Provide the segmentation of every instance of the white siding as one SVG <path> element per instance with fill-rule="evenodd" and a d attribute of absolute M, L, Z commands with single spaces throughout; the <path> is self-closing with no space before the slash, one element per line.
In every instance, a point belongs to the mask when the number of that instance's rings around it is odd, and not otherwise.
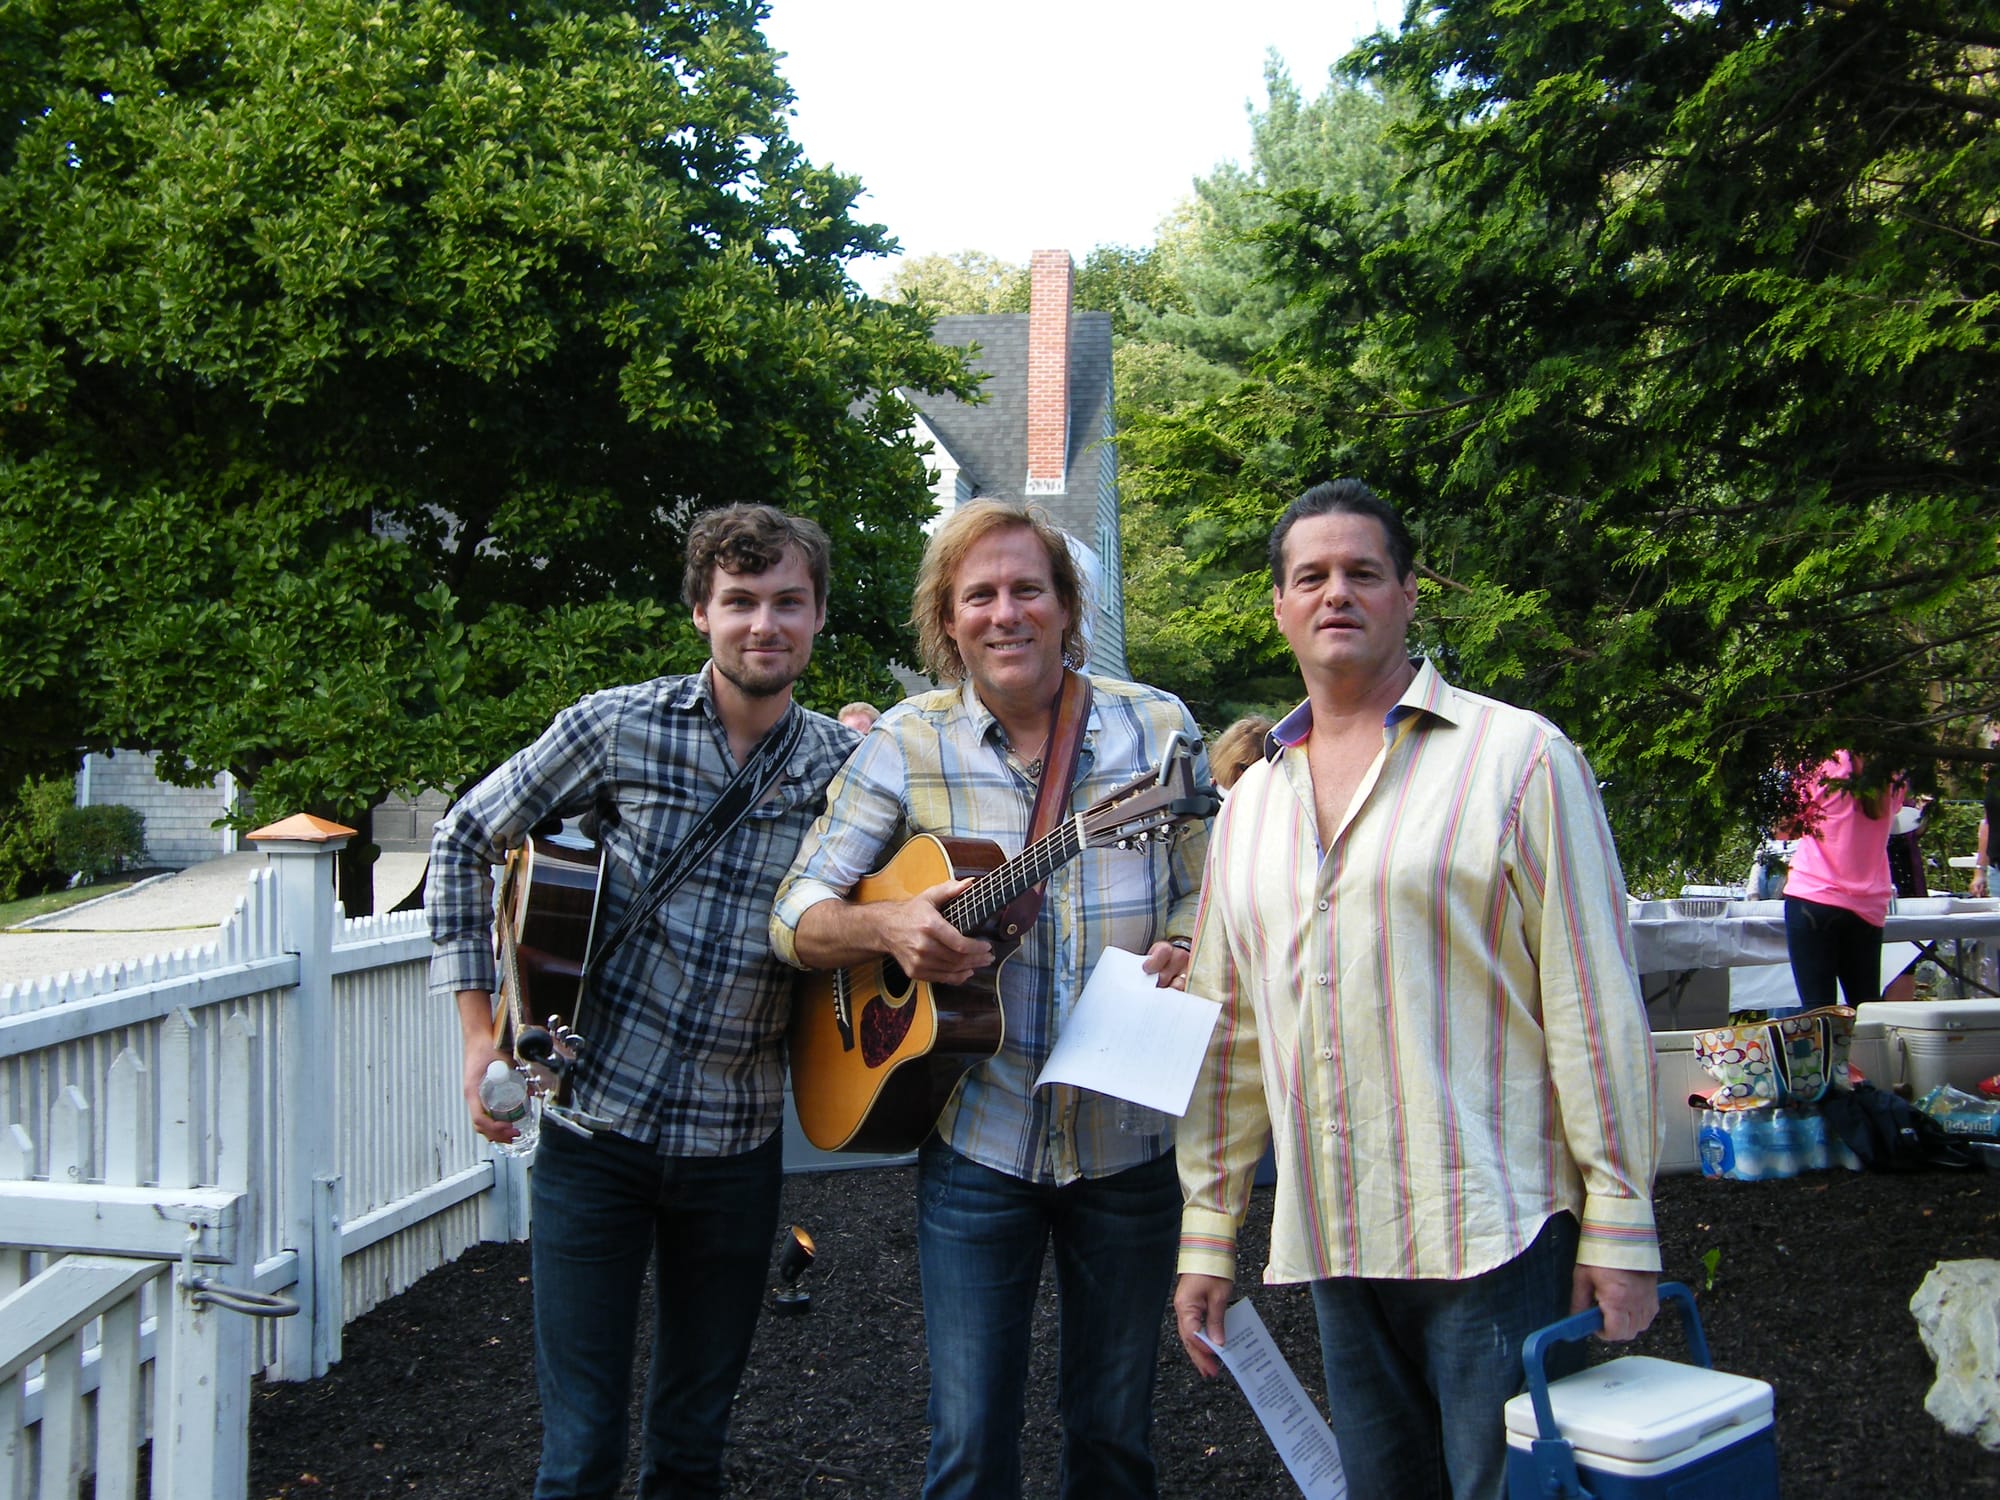
<path fill-rule="evenodd" d="M 124 750 L 89 755 L 78 777 L 78 805 L 124 805 L 138 809 L 145 821 L 146 858 L 149 864 L 179 869 L 237 850 L 236 832 L 214 825 L 231 810 L 235 794 L 234 780 L 225 773 L 201 788 L 172 786 L 157 778 L 154 753 Z"/>

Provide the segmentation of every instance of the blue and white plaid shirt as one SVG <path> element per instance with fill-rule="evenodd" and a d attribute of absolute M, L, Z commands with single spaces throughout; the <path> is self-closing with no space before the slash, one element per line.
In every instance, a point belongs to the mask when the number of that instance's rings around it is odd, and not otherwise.
<path fill-rule="evenodd" d="M 768 926 L 773 894 L 809 823 L 824 809 L 824 787 L 857 742 L 852 730 L 796 705 L 788 712 L 806 715 L 804 733 L 774 788 L 694 871 L 655 918 L 610 955 L 584 1001 L 578 1027 L 589 1043 L 574 1083 L 575 1102 L 625 1136 L 653 1143 L 663 1155 L 737 1155 L 764 1143 L 783 1120 L 784 1033 L 795 975 L 770 952 Z M 439 822 L 433 842 L 426 906 L 435 945 L 429 984 L 437 997 L 494 987 L 490 869 L 544 817 L 574 817 L 610 800 L 622 821 L 600 834 L 607 855 L 597 931 L 608 932 L 668 852 L 716 800 L 738 770 L 713 702 L 707 666 L 697 675 L 662 678 L 589 695 L 559 715 L 546 733 L 486 778 Z"/>
<path fill-rule="evenodd" d="M 944 1139 L 969 1159 L 1025 1180 L 1053 1184 L 1110 1175 L 1161 1156 L 1172 1144 L 1170 1121 L 1152 1112 L 1139 1112 L 1140 1130 L 1119 1128 L 1135 1114 L 1118 1101 L 1067 1086 L 1032 1086 L 1104 946 L 1144 953 L 1155 941 L 1191 934 L 1206 846 L 1206 824 L 1196 824 L 1165 845 L 1150 843 L 1137 850 L 1093 849 L 1051 876 L 1039 918 L 1016 955 L 999 970 L 1006 1039 L 996 1057 L 972 1070 L 938 1124 Z M 989 839 L 1011 858 L 1026 846 L 1037 782 L 1006 743 L 1005 732 L 969 686 L 914 696 L 885 714 L 828 791 L 828 810 L 810 830 L 772 911 L 771 937 L 780 956 L 796 964 L 795 932 L 802 913 L 824 900 L 842 898 L 913 836 L 924 833 Z M 1093 701 L 1069 808 L 1076 813 L 1156 767 L 1173 734 L 1184 734 L 1199 753 L 1199 731 L 1179 699 L 1144 685 L 1093 678 Z"/>

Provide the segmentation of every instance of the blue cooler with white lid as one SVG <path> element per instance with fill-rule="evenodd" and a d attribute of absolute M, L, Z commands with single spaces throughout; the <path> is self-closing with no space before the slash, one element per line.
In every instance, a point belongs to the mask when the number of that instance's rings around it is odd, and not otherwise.
<path fill-rule="evenodd" d="M 1713 1370 L 1691 1291 L 1680 1283 L 1662 1283 L 1659 1297 L 1681 1309 L 1692 1365 L 1644 1356 L 1623 1356 L 1550 1383 L 1545 1361 L 1551 1345 L 1587 1338 L 1601 1327 L 1601 1313 L 1593 1308 L 1534 1333 L 1523 1344 L 1523 1360 L 1529 1390 L 1506 1403 L 1509 1500 L 1576 1500 L 1774 1500 L 1779 1491 L 1771 1387 L 1765 1382 Z"/>

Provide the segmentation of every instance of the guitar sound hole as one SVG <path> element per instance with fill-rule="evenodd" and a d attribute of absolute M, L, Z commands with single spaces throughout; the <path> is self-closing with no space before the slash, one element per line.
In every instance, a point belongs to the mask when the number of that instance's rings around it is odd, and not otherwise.
<path fill-rule="evenodd" d="M 900 1002 L 908 998 L 913 985 L 907 975 L 893 959 L 885 956 L 881 965 L 881 993 L 893 1001 Z"/>

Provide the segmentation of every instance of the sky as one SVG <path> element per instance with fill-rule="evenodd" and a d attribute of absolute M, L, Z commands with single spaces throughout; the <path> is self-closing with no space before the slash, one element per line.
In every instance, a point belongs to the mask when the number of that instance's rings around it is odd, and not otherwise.
<path fill-rule="evenodd" d="M 1274 49 L 1308 98 L 1323 90 L 1329 67 L 1363 35 L 1401 19 L 1400 0 L 1018 0 L 1004 7 L 956 0 L 772 0 L 765 35 L 786 56 L 778 66 L 797 96 L 793 132 L 811 160 L 863 179 L 859 217 L 887 225 L 909 256 L 975 249 L 1023 265 L 1035 248 L 1068 248 L 1080 263 L 1096 244 L 1150 245 L 1159 222 L 1219 163 L 1249 159 L 1249 106 L 1262 106 L 1264 56 Z M 874 257 L 851 267 L 862 286 L 877 291 L 898 262 Z"/>

